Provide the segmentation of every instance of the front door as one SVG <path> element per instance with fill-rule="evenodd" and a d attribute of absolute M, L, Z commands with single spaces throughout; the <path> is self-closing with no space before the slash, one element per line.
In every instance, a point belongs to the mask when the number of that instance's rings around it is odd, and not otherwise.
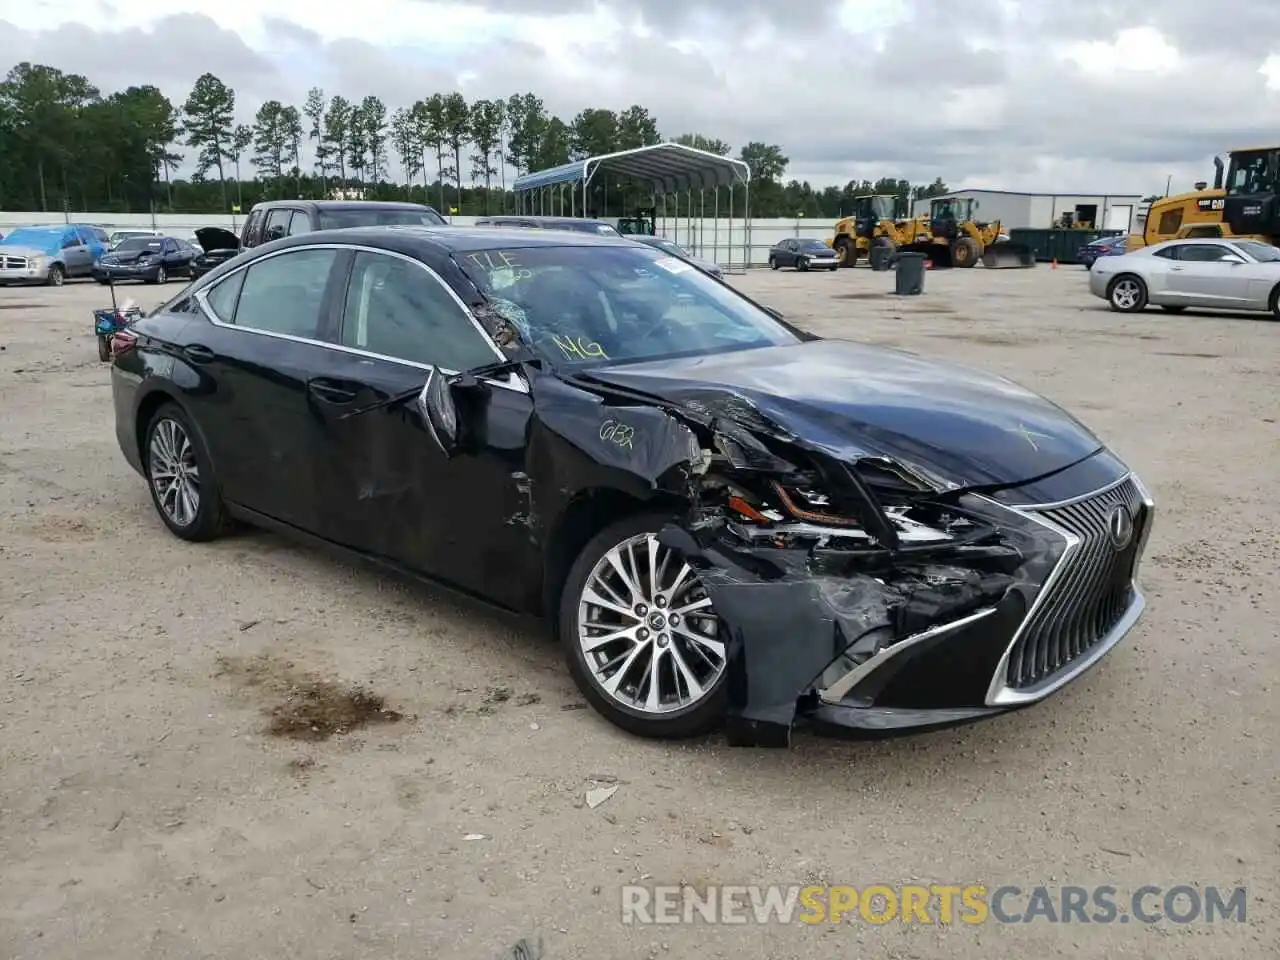
<path fill-rule="evenodd" d="M 1177 247 L 1177 262 L 1169 274 L 1169 290 L 1178 296 L 1179 302 L 1192 306 L 1215 308 L 1237 308 L 1245 305 L 1248 285 L 1246 268 L 1232 249 L 1224 244 L 1183 244 Z"/>
<path fill-rule="evenodd" d="M 502 574 L 518 551 L 529 548 L 527 485 L 522 478 L 526 425 L 533 406 L 523 384 L 513 378 L 492 384 L 481 451 L 448 460 L 430 436 L 411 398 L 373 409 L 374 404 L 421 389 L 432 363 L 447 373 L 473 369 L 503 358 L 452 292 L 433 271 L 413 259 L 385 252 L 358 251 L 345 292 L 338 341 L 311 376 L 311 404 L 319 435 L 314 473 L 319 494 L 326 506 L 318 532 L 329 540 L 396 562 L 467 589 L 482 590 L 501 602 L 518 605 L 525 586 Z"/>
<path fill-rule="evenodd" d="M 225 498 L 272 518 L 308 530 L 314 527 L 319 506 L 311 468 L 312 437 L 308 385 L 312 370 L 322 363 L 328 351 L 323 342 L 335 304 L 330 288 L 344 280 L 349 254 L 334 248 L 295 249 L 261 259 L 206 288 L 198 298 L 210 323 L 193 323 L 182 331 L 180 344 L 190 368 L 207 376 L 209 389 L 188 391 L 192 412 L 205 435 Z"/>

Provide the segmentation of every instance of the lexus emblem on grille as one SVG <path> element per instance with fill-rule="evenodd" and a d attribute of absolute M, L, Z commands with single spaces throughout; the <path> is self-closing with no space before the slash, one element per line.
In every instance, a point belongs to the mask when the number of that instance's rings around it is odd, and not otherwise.
<path fill-rule="evenodd" d="M 1122 550 L 1130 543 L 1134 530 L 1134 524 L 1132 516 L 1127 506 L 1120 504 L 1115 507 L 1108 516 L 1107 525 L 1108 534 L 1113 545 L 1117 551 Z"/>

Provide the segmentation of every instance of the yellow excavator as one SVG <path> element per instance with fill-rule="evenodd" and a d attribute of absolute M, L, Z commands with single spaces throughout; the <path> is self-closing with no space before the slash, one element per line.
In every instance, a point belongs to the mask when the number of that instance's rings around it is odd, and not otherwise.
<path fill-rule="evenodd" d="M 1205 182 L 1196 183 L 1196 190 L 1151 201 L 1142 233 L 1129 235 L 1126 250 L 1134 250 L 1170 239 L 1206 237 L 1237 237 L 1255 239 L 1280 245 L 1280 145 L 1231 151 L 1224 185 L 1224 165 L 1220 158 L 1214 157 L 1215 175 L 1212 188 Z"/>
<path fill-rule="evenodd" d="M 935 267 L 971 268 L 980 260 L 987 269 L 1032 268 L 1037 264 L 1029 246 L 1004 239 L 1000 221 L 979 221 L 976 216 L 978 202 L 970 198 L 944 197 L 931 200 L 928 214 L 919 218 L 923 225 L 914 242 L 900 248 L 905 251 L 926 253 Z"/>
<path fill-rule="evenodd" d="M 834 228 L 834 236 L 826 242 L 837 252 L 837 259 L 841 267 L 854 267 L 859 259 L 869 260 L 871 246 L 896 249 L 928 236 L 927 228 L 919 220 L 906 217 L 906 199 L 892 195 L 866 195 L 854 198 L 852 214 L 838 221 Z"/>

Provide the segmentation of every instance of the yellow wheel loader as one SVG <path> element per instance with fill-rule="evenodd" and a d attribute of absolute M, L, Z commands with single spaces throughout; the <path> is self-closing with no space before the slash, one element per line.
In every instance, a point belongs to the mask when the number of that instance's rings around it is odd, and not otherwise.
<path fill-rule="evenodd" d="M 1214 158 L 1216 170 L 1212 189 L 1204 182 L 1197 183 L 1194 191 L 1153 200 L 1148 210 L 1142 234 L 1132 234 L 1127 238 L 1126 249 L 1131 251 L 1170 239 L 1201 238 L 1229 238 L 1254 239 L 1280 246 L 1280 146 L 1231 151 L 1225 186 L 1223 164 L 1220 158 Z"/>
<path fill-rule="evenodd" d="M 918 218 L 917 240 L 900 248 L 904 251 L 925 253 L 936 268 L 971 268 L 980 260 L 986 269 L 1029 268 L 1036 266 L 1035 257 L 1028 246 L 1002 239 L 1001 221 L 980 222 L 974 215 L 978 205 L 973 199 L 948 197 L 931 200 L 929 214 Z"/>
<path fill-rule="evenodd" d="M 868 260 L 873 246 L 895 249 L 927 237 L 927 229 L 922 234 L 920 222 L 906 217 L 906 203 L 903 198 L 891 195 L 868 195 L 855 198 L 852 213 L 838 221 L 834 229 L 834 236 L 826 242 L 837 252 L 837 259 L 841 267 L 854 267 L 859 259 Z"/>

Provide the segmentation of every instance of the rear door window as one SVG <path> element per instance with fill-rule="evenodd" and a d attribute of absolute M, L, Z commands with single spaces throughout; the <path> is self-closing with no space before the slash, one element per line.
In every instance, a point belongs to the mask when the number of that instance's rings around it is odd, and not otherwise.
<path fill-rule="evenodd" d="M 338 250 L 328 248 L 297 250 L 264 259 L 248 268 L 235 306 L 234 321 L 236 326 L 259 331 L 315 340 L 319 339 L 323 320 L 324 296 L 330 273 L 338 255 Z"/>

